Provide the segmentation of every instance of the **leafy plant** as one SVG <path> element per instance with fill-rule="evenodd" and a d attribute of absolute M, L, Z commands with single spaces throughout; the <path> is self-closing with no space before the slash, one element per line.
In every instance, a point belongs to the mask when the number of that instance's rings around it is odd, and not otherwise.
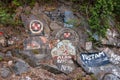
<path fill-rule="evenodd" d="M 67 23 L 66 21 L 66 24 L 73 25 L 75 27 L 76 27 L 80 24 L 77 23 L 79 23 L 78 19 L 70 19 L 70 21 L 69 19 Z"/>
<path fill-rule="evenodd" d="M 108 0 L 110 1 L 106 0 L 97 0 L 95 4 L 94 6 L 93 4 L 93 6 L 89 8 L 90 14 L 89 20 L 88 21 L 90 26 L 91 32 L 92 30 L 92 35 L 97 34 L 98 36 L 105 37 L 106 32 L 109 27 L 108 20 L 108 16 L 112 15 L 113 7 L 114 4 L 112 3 L 114 3 L 113 0 Z"/>
<path fill-rule="evenodd" d="M 6 26 L 9 25 L 14 26 L 23 24 L 22 23 L 20 19 L 14 19 L 16 12 L 15 11 L 17 7 L 26 5 L 29 4 L 27 5 L 32 5 L 36 2 L 33 0 L 3 0 L 5 1 L 0 1 L 0 24 L 2 24 Z"/>
<path fill-rule="evenodd" d="M 89 33 L 91 37 L 90 37 L 93 42 L 95 39 L 92 39 L 94 34 L 95 35 L 96 35 L 100 37 L 105 37 L 107 29 L 109 28 L 108 19 L 109 19 L 108 16 L 112 16 L 113 14 L 113 13 L 115 2 L 114 0 L 108 0 L 110 1 L 106 0 L 95 0 L 97 1 L 93 0 L 84 0 L 86 1 L 82 1 L 81 4 L 76 4 L 78 3 L 73 4 L 74 11 L 82 13 L 82 15 L 86 16 L 88 23 L 90 27 L 90 31 L 92 32 Z M 77 0 L 70 0 L 74 3 L 75 1 L 79 1 Z"/>
<path fill-rule="evenodd" d="M 21 21 L 19 20 L 15 20 L 13 19 L 14 15 L 15 14 L 11 14 L 7 12 L 7 10 L 0 9 L 0 23 L 4 25 L 12 25 L 13 26 L 21 24 Z"/>
<path fill-rule="evenodd" d="M 117 20 L 118 21 L 120 22 L 120 1 L 116 0 L 114 0 L 115 3 L 113 13 L 114 13 Z"/>
<path fill-rule="evenodd" d="M 4 58 L 0 57 L 0 61 L 4 60 L 2 59 Z"/>

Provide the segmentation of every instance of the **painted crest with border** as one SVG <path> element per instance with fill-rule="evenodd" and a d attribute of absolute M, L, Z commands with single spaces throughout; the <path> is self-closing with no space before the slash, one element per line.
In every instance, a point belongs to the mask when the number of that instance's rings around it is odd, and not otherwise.
<path fill-rule="evenodd" d="M 77 31 L 76 33 L 73 29 L 69 28 L 65 28 L 61 29 L 56 35 L 56 38 L 62 40 L 69 40 L 73 43 L 76 43 L 76 46 L 79 41 L 79 34 L 78 36 Z"/>
<path fill-rule="evenodd" d="M 30 23 L 29 28 L 31 33 L 34 34 L 40 34 L 43 30 L 43 23 L 41 21 L 37 20 L 32 20 Z"/>

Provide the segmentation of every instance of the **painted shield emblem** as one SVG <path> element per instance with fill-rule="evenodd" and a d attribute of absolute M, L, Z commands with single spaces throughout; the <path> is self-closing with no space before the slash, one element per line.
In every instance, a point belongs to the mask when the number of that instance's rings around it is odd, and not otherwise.
<path fill-rule="evenodd" d="M 43 23 L 41 21 L 37 20 L 32 20 L 30 23 L 30 29 L 31 33 L 36 34 L 38 34 L 42 32 L 43 30 Z"/>
<path fill-rule="evenodd" d="M 51 53 L 55 63 L 58 68 L 62 71 L 66 73 L 68 73 L 72 71 L 73 69 L 74 71 L 75 66 L 73 60 L 72 59 L 76 58 L 76 49 L 75 48 L 69 40 L 63 40 L 57 44 L 57 46 L 52 49 Z"/>

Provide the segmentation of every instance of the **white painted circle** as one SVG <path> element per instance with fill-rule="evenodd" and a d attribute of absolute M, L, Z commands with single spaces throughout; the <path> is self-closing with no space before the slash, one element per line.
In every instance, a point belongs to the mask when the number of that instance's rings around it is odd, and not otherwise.
<path fill-rule="evenodd" d="M 32 20 L 30 23 L 30 30 L 33 34 L 37 34 L 42 32 L 43 30 L 43 23 L 41 21 L 37 20 Z M 35 25 L 32 23 L 36 22 L 40 24 L 40 26 L 39 24 L 40 30 L 38 31 L 37 32 L 32 29 L 32 25 Z"/>

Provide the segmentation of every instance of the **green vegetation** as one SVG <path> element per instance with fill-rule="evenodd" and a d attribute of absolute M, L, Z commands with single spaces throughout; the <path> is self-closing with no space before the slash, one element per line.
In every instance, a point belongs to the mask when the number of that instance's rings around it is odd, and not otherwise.
<path fill-rule="evenodd" d="M 68 24 L 72 25 L 76 27 L 79 26 L 79 20 L 77 19 L 70 19 L 72 20 L 67 20 L 69 21 L 65 23 Z"/>
<path fill-rule="evenodd" d="M 112 14 L 113 8 L 113 1 L 111 0 L 107 1 L 109 0 L 97 0 L 97 1 L 94 6 L 90 7 L 90 16 L 88 21 L 92 32 L 92 34 L 97 34 L 99 36 L 105 37 L 105 34 L 107 30 L 109 27 L 108 20 L 108 16 Z"/>
<path fill-rule="evenodd" d="M 109 27 L 110 27 L 109 22 L 108 24 L 109 18 L 107 17 L 112 16 L 119 16 L 120 12 L 119 10 L 120 4 L 120 2 L 116 0 L 117 1 L 113 0 L 95 0 L 97 1 L 93 0 L 84 0 L 86 1 L 79 2 L 78 5 L 75 5 L 74 7 L 74 11 L 80 12 L 85 16 L 86 16 L 88 22 L 90 27 L 91 32 L 89 32 L 89 34 L 91 37 L 90 41 L 91 40 L 94 40 L 92 36 L 95 35 L 99 36 L 100 37 L 105 37 L 106 32 Z M 70 0 L 73 2 L 76 4 L 78 4 L 75 2 L 78 2 L 78 0 Z M 79 5 L 79 3 L 80 3 L 82 4 Z M 118 12 L 115 12 L 116 11 Z"/>
<path fill-rule="evenodd" d="M 33 50 L 31 51 L 35 54 L 39 54 L 39 50 Z"/>
<path fill-rule="evenodd" d="M 117 23 L 116 27 L 117 27 L 119 31 L 120 29 L 120 25 L 119 27 L 120 23 L 120 4 L 119 0 L 67 0 L 65 1 L 71 2 L 73 3 L 72 8 L 73 6 L 73 11 L 78 12 L 79 12 L 84 16 L 86 16 L 86 18 L 90 26 L 91 33 L 88 34 L 93 35 L 95 34 L 99 36 L 100 37 L 105 37 L 106 31 L 110 26 L 108 23 L 108 19 L 110 19 L 107 17 L 111 16 L 115 18 L 116 20 L 116 25 Z M 32 7 L 36 2 L 40 3 L 41 5 L 50 4 L 56 4 L 56 0 L 35 0 L 37 1 L 33 0 L 1 0 L 0 3 L 0 24 L 2 24 L 6 26 L 7 25 L 11 25 L 13 26 L 20 25 L 22 24 L 20 20 L 21 19 L 16 19 L 14 18 L 16 14 L 16 9 L 20 6 L 26 6 L 28 5 Z"/>
<path fill-rule="evenodd" d="M 21 18 L 17 19 L 15 18 L 16 14 L 16 9 L 20 6 L 28 6 L 33 7 L 36 2 L 40 3 L 41 5 L 46 4 L 53 4 L 51 3 L 55 1 L 53 0 L 0 0 L 0 24 L 3 24 L 5 26 L 11 25 L 12 26 L 17 26 L 22 24 L 21 20 L 19 19 Z"/>
<path fill-rule="evenodd" d="M 0 61 L 4 60 L 2 59 L 4 58 L 0 57 Z"/>
<path fill-rule="evenodd" d="M 22 24 L 21 23 L 21 21 L 20 20 L 16 20 L 14 19 L 15 15 L 15 11 L 18 6 L 20 6 L 16 1 L 15 3 L 16 0 L 10 2 L 9 0 L 4 0 L 6 1 L 0 1 L 0 24 L 3 24 L 5 26 L 9 25 L 14 26 Z"/>
<path fill-rule="evenodd" d="M 114 0 L 115 3 L 113 13 L 114 13 L 117 20 L 118 21 L 120 22 L 120 1 L 118 0 Z"/>

